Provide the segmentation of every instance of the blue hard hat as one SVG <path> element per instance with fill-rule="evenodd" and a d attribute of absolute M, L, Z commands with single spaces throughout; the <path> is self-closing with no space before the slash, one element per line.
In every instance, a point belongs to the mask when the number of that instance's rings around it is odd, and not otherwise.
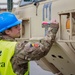
<path fill-rule="evenodd" d="M 10 12 L 4 12 L 0 14 L 0 32 L 2 32 L 8 29 L 9 28 L 10 28 L 19 24 L 23 21 L 22 20 L 18 20 L 14 14 Z"/>

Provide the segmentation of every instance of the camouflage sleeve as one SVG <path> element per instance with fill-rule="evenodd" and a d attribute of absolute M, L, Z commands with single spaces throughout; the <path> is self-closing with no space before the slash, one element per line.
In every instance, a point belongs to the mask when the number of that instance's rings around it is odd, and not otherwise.
<path fill-rule="evenodd" d="M 48 29 L 48 33 L 47 34 L 44 38 L 40 39 L 40 42 L 35 42 L 33 43 L 28 41 L 18 42 L 15 49 L 15 53 L 11 60 L 11 61 L 13 68 L 14 71 L 17 75 L 19 72 L 19 75 L 22 71 L 24 74 L 25 70 L 25 67 L 22 65 L 24 65 L 30 60 L 38 60 L 46 55 L 49 51 L 52 46 L 53 42 L 54 44 L 55 37 L 59 27 L 58 24 L 55 25 L 54 24 L 50 25 L 50 28 Z"/>
<path fill-rule="evenodd" d="M 14 57 L 16 57 L 18 62 L 18 59 L 19 59 L 24 62 L 24 61 L 33 60 L 38 60 L 47 54 L 52 46 L 53 43 L 55 39 L 56 34 L 58 30 L 58 25 L 51 25 L 51 26 L 48 31 L 47 35 L 42 39 L 41 38 L 40 42 L 36 42 L 34 43 L 26 41 L 22 42 L 18 42 L 16 48 Z"/>
<path fill-rule="evenodd" d="M 25 48 L 25 52 L 23 53 L 27 53 L 25 55 L 25 60 L 38 60 L 46 55 L 49 51 L 52 46 L 52 45 L 54 42 L 56 36 L 57 30 L 58 32 L 59 25 L 57 24 L 51 24 L 49 30 L 48 28 L 48 32 L 46 36 L 39 41 L 41 42 L 37 42 L 33 43 L 38 45 L 36 48 L 36 46 L 32 46 L 30 45 L 34 44 L 30 42 L 25 45 L 26 47 Z"/>

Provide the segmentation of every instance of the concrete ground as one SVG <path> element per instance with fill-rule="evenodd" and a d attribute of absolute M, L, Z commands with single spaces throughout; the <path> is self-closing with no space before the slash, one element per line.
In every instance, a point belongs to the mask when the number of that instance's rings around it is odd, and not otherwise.
<path fill-rule="evenodd" d="M 30 64 L 30 75 L 54 75 L 54 74 L 48 71 L 43 70 L 40 66 L 37 65 L 35 61 L 31 61 Z"/>

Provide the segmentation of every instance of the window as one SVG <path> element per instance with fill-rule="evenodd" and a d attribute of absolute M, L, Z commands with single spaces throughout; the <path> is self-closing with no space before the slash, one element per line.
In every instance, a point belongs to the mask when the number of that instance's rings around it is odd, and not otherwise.
<path fill-rule="evenodd" d="M 31 0 L 24 0 L 24 2 L 29 2 L 33 0 Z"/>
<path fill-rule="evenodd" d="M 20 6 L 23 6 L 28 4 L 33 3 L 33 0 L 21 0 L 20 3 L 19 7 Z"/>
<path fill-rule="evenodd" d="M 20 3 L 19 7 L 20 6 L 23 6 L 31 3 L 39 1 L 39 2 L 42 1 L 46 1 L 44 0 L 21 0 Z"/>

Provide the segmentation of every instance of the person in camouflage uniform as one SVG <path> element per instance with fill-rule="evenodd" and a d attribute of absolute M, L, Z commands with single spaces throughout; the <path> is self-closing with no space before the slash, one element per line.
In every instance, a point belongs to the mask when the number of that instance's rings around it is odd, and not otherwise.
<path fill-rule="evenodd" d="M 27 64 L 29 61 L 34 60 L 38 60 L 45 56 L 49 51 L 52 46 L 52 45 L 54 42 L 56 35 L 57 32 L 59 27 L 58 24 L 53 23 L 52 25 L 51 23 L 49 30 L 48 28 L 48 32 L 46 36 L 39 41 L 41 42 L 35 42 L 34 44 L 39 46 L 34 46 L 31 44 L 33 43 L 25 40 L 21 42 L 22 41 L 18 42 L 17 43 L 15 48 L 15 52 L 12 58 L 11 59 L 12 67 L 15 74 L 16 72 L 16 75 L 24 75 L 24 74 L 27 70 L 28 65 Z M 2 31 L 0 31 L 0 40 L 2 40 L 15 41 L 15 37 L 16 38 L 20 37 L 20 25 L 18 24 L 13 26 L 12 26 Z M 2 18 L 1 19 L 2 15 L 0 15 L 0 16 L 0 21 Z M 6 12 L 12 15 L 15 15 L 13 14 L 12 14 L 8 12 Z M 8 15 L 7 19 L 9 17 Z M 0 25 L 1 27 L 1 23 Z"/>

